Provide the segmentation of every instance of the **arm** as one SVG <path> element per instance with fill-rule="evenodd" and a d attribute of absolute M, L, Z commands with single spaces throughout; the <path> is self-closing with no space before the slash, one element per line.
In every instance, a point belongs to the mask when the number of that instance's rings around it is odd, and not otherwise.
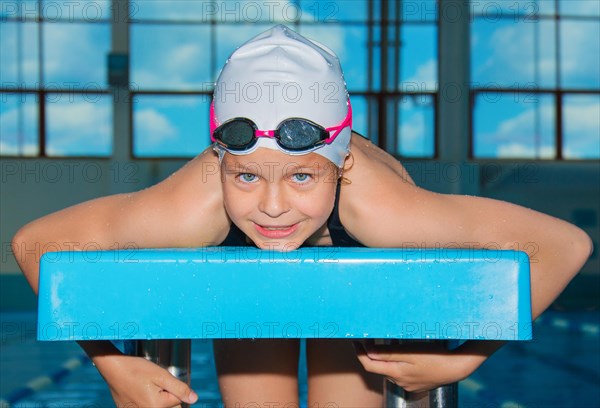
<path fill-rule="evenodd" d="M 222 202 L 218 164 L 211 151 L 206 151 L 166 180 L 152 187 L 135 193 L 115 195 L 92 200 L 57 212 L 34 221 L 21 228 L 13 238 L 12 247 L 17 261 L 33 290 L 37 293 L 39 273 L 39 253 L 35 257 L 24 249 L 47 248 L 54 250 L 116 249 L 126 247 L 144 248 L 200 246 L 219 243 L 224 237 L 229 226 Z M 165 370 L 141 358 L 124 356 L 108 342 L 80 342 L 81 346 L 90 357 L 106 380 L 118 405 L 133 401 L 140 406 L 175 406 L 181 401 L 192 402 L 195 397 L 187 385 L 174 378 Z"/>
<path fill-rule="evenodd" d="M 580 229 L 559 219 L 510 203 L 485 198 L 437 194 L 419 188 L 397 177 L 391 172 L 379 170 L 375 179 L 367 156 L 357 152 L 354 157 L 364 162 L 346 175 L 353 180 L 342 191 L 341 217 L 343 223 L 350 233 L 366 245 L 376 247 L 451 247 L 509 249 L 522 250 L 530 255 L 532 314 L 534 319 L 548 307 L 578 272 L 589 257 L 592 247 L 590 238 Z M 391 348 L 368 347 L 359 351 L 359 358 L 367 370 L 390 376 L 408 391 L 420 391 L 466 378 L 503 343 L 470 341 L 453 352 L 414 345 Z M 354 196 L 362 199 L 353 202 Z M 377 197 L 370 203 L 369 197 Z"/>
<path fill-rule="evenodd" d="M 217 243 L 224 238 L 229 226 L 222 199 L 218 162 L 211 151 L 205 151 L 177 172 L 159 184 L 131 194 L 121 194 L 94 199 L 53 213 L 25 225 L 13 236 L 12 247 L 17 261 L 33 290 L 37 293 L 39 260 L 42 253 L 31 256 L 31 248 L 70 251 L 70 250 L 101 249 L 177 247 L 191 247 Z"/>

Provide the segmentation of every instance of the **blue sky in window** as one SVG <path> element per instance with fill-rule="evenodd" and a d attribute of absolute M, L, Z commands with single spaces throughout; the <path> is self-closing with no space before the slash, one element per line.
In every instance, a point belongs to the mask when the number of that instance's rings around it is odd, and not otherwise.
<path fill-rule="evenodd" d="M 513 157 L 532 158 L 553 158 L 555 154 L 554 141 L 554 96 L 542 95 L 506 93 L 480 94 L 475 101 L 475 108 L 473 112 L 474 143 L 474 153 L 476 157 L 489 158 L 509 158 Z"/>
<path fill-rule="evenodd" d="M 109 156 L 112 149 L 112 95 L 91 95 L 47 94 L 47 123 L 47 143 L 46 148 L 48 156 Z"/>
<path fill-rule="evenodd" d="M 327 21 L 325 25 L 300 25 L 300 32 L 328 46 L 338 53 L 343 65 L 349 90 L 366 90 L 366 29 L 358 23 L 339 24 L 332 21 L 349 19 L 358 22 L 366 18 L 366 1 L 339 1 L 317 6 L 313 1 L 302 2 L 301 8 L 289 2 L 279 2 L 269 10 L 262 2 L 253 2 L 255 7 L 218 4 L 221 9 L 206 9 L 208 2 L 162 1 L 134 1 L 131 14 L 134 19 L 161 19 L 206 20 L 208 14 L 218 22 L 236 22 L 240 24 L 217 26 L 217 49 L 211 50 L 209 27 L 195 24 L 181 26 L 164 24 L 131 25 L 131 79 L 134 89 L 201 91 L 209 89 L 227 55 L 243 42 L 271 26 L 268 17 L 285 24 L 299 11 L 303 22 Z M 562 14 L 599 17 L 592 21 L 561 22 L 560 50 L 554 48 L 555 25 L 550 21 L 532 22 L 525 17 L 534 9 L 545 15 L 554 13 L 553 2 L 502 2 L 480 1 L 473 3 L 472 10 L 485 14 L 499 4 L 501 13 L 520 13 L 517 18 L 501 20 L 492 17 L 475 19 L 472 25 L 472 80 L 478 87 L 513 86 L 516 82 L 522 86 L 546 88 L 556 88 L 556 53 L 560 52 L 561 86 L 568 88 L 600 88 L 600 7 L 597 1 L 559 1 Z M 106 88 L 105 60 L 110 44 L 110 27 L 107 23 L 91 24 L 43 23 L 45 82 L 62 83 L 68 88 L 78 84 Z M 526 157 L 550 154 L 553 150 L 551 137 L 538 136 L 540 152 L 532 153 L 531 117 L 542 118 L 548 134 L 552 133 L 554 98 L 542 97 L 539 104 L 477 103 L 474 114 L 476 137 L 478 141 L 495 140 L 481 151 L 487 157 L 509 157 L 525 152 Z M 186 133 L 203 126 L 205 110 L 202 104 L 190 105 L 192 100 L 173 102 L 178 108 L 167 107 L 164 100 L 141 100 L 133 106 L 135 133 L 141 135 L 140 124 L 149 118 L 160 119 L 164 137 L 154 139 L 144 153 L 193 155 L 196 148 L 208 142 L 207 130 L 190 138 Z M 0 66 L 3 87 L 8 88 L 19 79 L 32 88 L 39 83 L 37 28 L 35 23 L 22 24 L 20 61 L 17 52 L 18 24 L 4 21 L 0 26 L 0 45 L 3 51 Z M 403 89 L 410 90 L 409 83 L 425 84 L 424 89 L 434 89 L 437 66 L 437 33 L 433 25 L 419 24 L 402 27 L 401 81 Z M 564 100 L 565 155 L 569 157 L 588 157 L 598 150 L 600 128 L 597 119 L 600 114 L 598 98 L 569 98 Z M 403 138 L 410 134 L 414 140 L 402 139 L 402 149 L 426 155 L 433 141 L 419 142 L 430 137 L 432 115 L 420 108 L 406 105 L 401 113 Z M 32 102 L 22 105 L 10 97 L 10 102 L 3 103 L 0 112 L 2 127 L 0 142 L 4 152 L 15 148 L 16 140 L 34 141 L 29 135 L 32 129 L 20 131 L 15 117 L 36 120 L 37 112 Z M 104 113 L 104 103 L 80 100 L 69 106 L 84 119 L 78 125 L 98 126 L 98 117 L 112 122 L 111 115 Z M 59 155 L 69 143 L 89 143 L 89 135 L 76 138 L 70 130 L 63 135 L 52 118 L 52 151 Z M 430 2 L 405 2 L 404 15 L 406 19 L 431 20 Z M 366 131 L 366 102 L 355 103 L 355 123 L 362 123 Z M 93 151 L 110 152 L 111 141 L 103 136 L 95 141 L 104 145 L 95 147 Z M 48 108 L 59 116 L 69 105 Z M 539 45 L 537 65 L 533 50 L 536 38 Z M 217 56 L 216 66 L 211 66 L 210 57 L 214 51 Z M 110 14 L 105 1 L 101 13 Z M 254 24 L 242 24 L 244 19 L 259 22 Z M 48 16 L 52 9 L 42 9 Z M 201 138 L 199 145 L 194 138 Z"/>
<path fill-rule="evenodd" d="M 33 94 L 25 94 L 21 95 L 11 94 L 0 94 L 0 154 L 9 155 L 22 155 L 29 156 L 38 154 L 38 110 L 36 102 L 37 96 Z"/>
<path fill-rule="evenodd" d="M 206 90 L 229 55 L 242 43 L 272 26 L 272 24 L 249 24 L 216 26 L 216 47 L 217 65 L 210 81 L 206 75 L 209 66 L 206 62 L 211 51 L 207 32 L 200 33 L 199 29 L 182 27 L 180 31 L 170 26 L 157 25 L 132 27 L 132 81 L 142 89 Z M 331 22 L 324 25 L 301 25 L 299 30 L 302 34 L 314 39 L 334 50 L 341 60 L 348 86 L 352 90 L 367 90 L 366 79 L 367 59 L 366 28 L 361 25 L 344 25 Z M 403 61 L 402 76 L 420 90 L 436 88 L 435 80 L 437 47 L 435 29 L 431 26 L 408 27 L 403 35 L 415 38 L 421 36 L 426 46 L 415 40 L 408 41 Z M 313 2 L 304 2 L 301 13 L 302 21 L 315 21 L 345 19 L 351 14 L 348 7 L 352 4 L 353 10 L 366 9 L 366 2 L 346 2 L 338 3 L 335 8 L 317 7 Z M 176 18 L 202 18 L 201 9 L 190 9 L 187 17 L 182 17 L 183 12 L 178 5 L 166 11 L 160 1 L 140 8 L 136 18 L 147 19 L 169 16 Z M 174 110 L 168 114 L 158 112 L 158 107 L 144 106 L 146 113 L 151 110 L 166 128 L 173 130 L 178 128 L 177 123 L 185 120 L 183 111 Z M 366 104 L 364 100 L 357 100 L 354 110 L 355 114 L 354 123 L 358 130 L 366 134 Z M 174 150 L 173 138 L 154 138 L 153 146 L 156 156 Z M 414 150 L 415 142 L 420 146 L 426 145 L 426 155 L 430 155 L 433 141 L 421 142 L 412 140 L 415 131 L 405 131 L 405 135 L 411 134 L 411 139 L 406 139 L 404 146 L 414 146 L 407 149 L 417 155 L 424 147 Z M 407 110 L 402 114 L 411 121 L 411 130 L 416 128 L 415 123 L 422 123 L 423 114 L 419 110 Z M 225 20 L 234 20 L 236 7 L 232 7 L 214 15 Z M 284 6 L 267 11 L 263 10 L 263 14 L 282 12 L 279 20 L 285 22 Z M 181 155 L 190 154 L 188 142 L 179 144 Z M 237 8 L 238 15 L 247 15 L 243 8 Z M 286 9 L 297 12 L 297 5 Z M 145 149 L 144 155 L 152 155 L 151 150 Z M 134 118 L 137 112 L 140 108 L 134 105 Z M 142 45 L 149 43 L 153 45 L 150 49 Z M 181 78 L 188 72 L 188 81 Z M 164 14 L 154 14 L 160 10 L 164 10 Z M 190 80 L 192 74 L 196 75 L 196 80 Z M 419 128 L 433 128 L 430 124 Z M 189 30 L 195 30 L 193 35 L 189 35 Z M 181 140 L 188 139 L 181 133 Z M 410 13 L 419 13 L 412 9 Z M 188 59 L 182 60 L 184 54 Z M 337 12 L 333 17 L 332 10 Z"/>
<path fill-rule="evenodd" d="M 21 24 L 9 21 L 0 23 L 0 46 L 2 50 L 2 58 L 0 58 L 0 78 L 3 88 L 31 87 L 35 87 L 39 86 L 39 60 L 38 25 L 34 23 L 25 23 Z"/>
<path fill-rule="evenodd" d="M 74 1 L 40 0 L 13 0 L 11 1 L 3 1 L 0 5 L 0 17 L 11 18 L 22 18 L 34 20 L 40 17 L 54 22 L 59 21 L 70 21 L 79 20 L 90 21 L 108 20 L 111 16 L 111 0 L 92 0 Z"/>
<path fill-rule="evenodd" d="M 51 90 L 56 88 L 98 90 L 105 89 L 107 85 L 106 56 L 110 50 L 110 25 L 103 23 L 92 24 L 86 23 L 44 23 L 42 27 L 44 37 L 43 46 L 43 71 L 45 87 Z"/>
<path fill-rule="evenodd" d="M 396 153 L 406 157 L 431 157 L 435 154 L 434 145 L 434 110 L 432 97 L 428 95 L 418 95 L 420 96 L 406 97 L 401 98 L 399 106 L 399 115 L 400 119 L 399 128 L 399 141 L 397 141 Z"/>
<path fill-rule="evenodd" d="M 555 152 L 554 139 L 555 103 L 554 98 L 547 95 L 536 95 L 527 91 L 531 89 L 600 89 L 600 63 L 599 59 L 600 41 L 600 10 L 596 1 L 569 1 L 559 3 L 561 14 L 599 18 L 589 21 L 560 21 L 560 50 L 555 47 L 556 26 L 552 20 L 541 20 L 537 23 L 528 18 L 533 9 L 547 15 L 554 14 L 554 4 L 550 2 L 477 2 L 478 12 L 484 14 L 483 18 L 475 19 L 472 25 L 471 45 L 472 49 L 471 71 L 474 87 L 493 91 L 500 87 L 521 89 L 526 91 L 520 96 L 491 94 L 480 96 L 473 111 L 474 149 L 475 156 L 492 158 L 529 157 L 553 158 Z M 565 97 L 563 104 L 563 156 L 569 158 L 598 158 L 600 154 L 600 125 L 598 121 L 600 114 L 600 105 L 598 96 L 584 99 Z M 523 14 L 515 18 L 499 19 L 485 13 L 488 4 L 487 11 L 496 10 L 499 4 L 503 5 L 501 14 L 513 16 L 516 9 Z M 539 48 L 536 56 L 534 51 L 536 42 Z M 560 76 L 556 74 L 560 64 Z"/>
<path fill-rule="evenodd" d="M 210 101 L 208 97 L 195 95 L 166 96 L 156 95 L 136 95 L 134 103 L 133 121 L 134 137 L 133 153 L 137 157 L 151 157 L 159 155 L 165 157 L 177 157 L 194 156 L 210 145 L 207 138 L 208 116 Z"/>
<path fill-rule="evenodd" d="M 192 90 L 202 91 L 212 79 L 210 71 L 210 29 L 208 25 L 204 26 L 184 25 L 180 26 L 172 25 L 138 25 L 134 24 L 131 28 L 130 42 L 131 46 L 131 80 L 133 89 L 138 90 Z"/>
<path fill-rule="evenodd" d="M 408 92 L 413 92 L 434 91 L 438 89 L 437 80 L 437 55 L 438 51 L 437 44 L 437 30 L 435 25 L 406 25 L 402 27 L 402 36 L 403 45 L 401 50 L 400 65 L 400 70 L 401 90 Z"/>
<path fill-rule="evenodd" d="M 600 154 L 600 95 L 566 95 L 564 101 L 563 107 L 564 115 L 564 129 L 563 154 L 565 158 L 585 158 L 587 159 L 598 158 Z"/>

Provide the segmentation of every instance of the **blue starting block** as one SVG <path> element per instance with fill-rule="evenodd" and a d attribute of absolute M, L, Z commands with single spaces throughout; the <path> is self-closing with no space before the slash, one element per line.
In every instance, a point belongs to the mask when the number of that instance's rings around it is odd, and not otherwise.
<path fill-rule="evenodd" d="M 181 378 L 189 374 L 189 339 L 182 342 L 155 342 L 164 339 L 271 338 L 323 338 L 433 340 L 531 340 L 530 282 L 528 257 L 524 252 L 463 249 L 391 249 L 316 247 L 287 252 L 268 251 L 250 247 L 206 247 L 197 249 L 166 249 L 45 253 L 40 262 L 38 340 L 148 340 L 139 344 L 138 353 L 172 368 Z M 429 400 L 431 406 L 453 406 L 447 399 L 456 400 L 456 384 L 443 393 L 443 387 L 430 393 Z M 410 406 L 410 396 L 398 389 L 388 392 L 388 406 Z M 182 370 L 167 361 L 175 355 L 188 361 Z"/>

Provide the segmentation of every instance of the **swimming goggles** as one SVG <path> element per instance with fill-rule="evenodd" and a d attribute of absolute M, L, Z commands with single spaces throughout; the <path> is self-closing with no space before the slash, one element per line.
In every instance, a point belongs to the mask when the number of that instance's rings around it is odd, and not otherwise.
<path fill-rule="evenodd" d="M 214 102 L 210 105 L 210 122 L 211 140 L 229 151 L 236 152 L 250 151 L 257 143 L 260 137 L 274 138 L 281 149 L 293 153 L 309 152 L 324 144 L 331 144 L 343 129 L 352 125 L 352 111 L 350 101 L 347 101 L 348 111 L 346 117 L 339 125 L 325 128 L 309 120 L 301 118 L 292 118 L 286 119 L 279 124 L 275 130 L 259 130 L 256 124 L 249 119 L 240 117 L 230 119 L 219 126 L 214 111 Z"/>

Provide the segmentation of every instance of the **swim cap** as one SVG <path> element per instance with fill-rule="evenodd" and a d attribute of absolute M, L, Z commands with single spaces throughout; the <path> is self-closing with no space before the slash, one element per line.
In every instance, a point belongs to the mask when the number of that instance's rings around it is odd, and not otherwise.
<path fill-rule="evenodd" d="M 217 123 L 221 124 L 230 119 L 240 117 L 247 118 L 254 122 L 260 130 L 274 130 L 284 119 L 299 118 L 307 119 L 326 128 L 339 125 L 345 118 L 348 112 L 348 95 L 340 64 L 336 55 L 328 48 L 304 37 L 283 25 L 278 25 L 258 35 L 242 45 L 230 56 L 217 79 L 213 97 L 214 111 Z M 312 151 L 342 167 L 349 150 L 351 128 L 346 126 L 331 144 L 321 145 Z M 256 146 L 282 150 L 272 137 L 259 137 Z M 215 143 L 215 148 L 221 157 L 224 153 L 222 147 Z M 292 153 L 285 151 L 289 154 L 306 154 L 310 152 Z"/>

